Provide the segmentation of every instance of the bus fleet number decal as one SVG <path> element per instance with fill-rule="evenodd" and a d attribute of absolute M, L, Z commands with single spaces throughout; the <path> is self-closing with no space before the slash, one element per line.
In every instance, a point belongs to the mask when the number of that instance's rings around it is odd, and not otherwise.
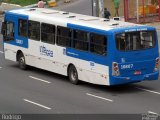
<path fill-rule="evenodd" d="M 133 68 L 133 64 L 130 64 L 126 65 L 121 65 L 121 69 L 132 69 Z"/>

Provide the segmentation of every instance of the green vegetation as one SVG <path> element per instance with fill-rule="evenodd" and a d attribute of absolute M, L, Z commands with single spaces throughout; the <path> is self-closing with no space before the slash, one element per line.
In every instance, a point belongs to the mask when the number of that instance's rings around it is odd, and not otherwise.
<path fill-rule="evenodd" d="M 2 3 L 3 2 L 12 3 L 13 4 L 17 4 L 23 6 L 34 4 L 38 3 L 38 0 L 2 0 Z M 44 0 L 44 2 L 50 1 L 48 0 Z M 1 1 L 1 0 L 0 0 L 0 1 Z"/>

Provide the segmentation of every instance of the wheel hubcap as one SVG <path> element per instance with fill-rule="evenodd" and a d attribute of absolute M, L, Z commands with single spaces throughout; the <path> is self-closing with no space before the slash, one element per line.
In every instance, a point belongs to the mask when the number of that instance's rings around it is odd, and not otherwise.
<path fill-rule="evenodd" d="M 24 65 L 24 61 L 25 62 L 23 57 L 21 57 L 20 60 L 20 65 Z"/>
<path fill-rule="evenodd" d="M 74 82 L 77 78 L 77 74 L 75 70 L 72 70 L 71 73 L 71 77 Z"/>

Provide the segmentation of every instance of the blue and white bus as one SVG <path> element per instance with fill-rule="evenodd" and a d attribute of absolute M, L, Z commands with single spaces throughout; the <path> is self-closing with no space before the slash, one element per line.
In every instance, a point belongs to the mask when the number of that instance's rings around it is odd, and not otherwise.
<path fill-rule="evenodd" d="M 42 8 L 28 8 L 26 9 L 22 9 L 7 11 L 5 14 L 2 31 L 4 38 L 4 49 L 5 59 L 11 60 L 19 63 L 20 69 L 25 69 L 27 65 L 32 66 L 66 76 L 68 76 L 70 81 L 74 84 L 76 84 L 80 81 L 84 81 L 95 84 L 102 85 L 117 85 L 129 83 L 133 83 L 147 80 L 149 81 L 158 79 L 159 73 L 159 60 L 158 39 L 156 29 L 153 27 L 113 20 L 109 20 L 101 18 L 59 11 Z"/>

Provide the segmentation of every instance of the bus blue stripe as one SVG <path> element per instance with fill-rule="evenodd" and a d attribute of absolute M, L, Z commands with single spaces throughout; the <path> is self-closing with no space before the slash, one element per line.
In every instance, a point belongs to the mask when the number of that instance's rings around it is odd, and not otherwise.
<path fill-rule="evenodd" d="M 88 61 L 92 63 L 97 63 L 103 65 L 105 65 L 106 66 L 108 61 L 107 61 L 106 57 L 107 59 L 107 55 L 105 56 L 93 54 L 89 52 L 77 50 L 73 48 L 67 48 L 66 51 L 66 55 L 70 57 L 77 58 L 83 60 Z"/>

